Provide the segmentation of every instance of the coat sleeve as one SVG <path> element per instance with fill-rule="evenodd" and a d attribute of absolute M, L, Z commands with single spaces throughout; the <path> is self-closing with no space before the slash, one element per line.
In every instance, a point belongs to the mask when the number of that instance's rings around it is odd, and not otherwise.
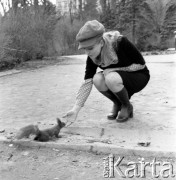
<path fill-rule="evenodd" d="M 79 107 L 83 107 L 92 89 L 93 83 L 93 81 L 91 77 L 90 79 L 86 79 L 85 82 L 83 82 L 77 94 L 76 99 L 75 105 Z"/>
<path fill-rule="evenodd" d="M 98 67 L 91 59 L 92 58 L 88 57 L 86 62 L 86 66 L 84 80 L 93 78 L 93 77 L 96 73 L 96 71 Z"/>

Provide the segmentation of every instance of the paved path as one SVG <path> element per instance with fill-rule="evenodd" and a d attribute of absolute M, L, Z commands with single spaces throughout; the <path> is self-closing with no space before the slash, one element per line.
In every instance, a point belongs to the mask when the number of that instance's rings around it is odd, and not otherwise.
<path fill-rule="evenodd" d="M 84 108 L 80 112 L 77 121 L 70 127 L 62 131 L 64 137 L 57 142 L 63 144 L 84 144 L 92 148 L 95 144 L 102 147 L 117 147 L 124 149 L 163 152 L 172 152 L 176 151 L 176 85 L 176 54 L 170 55 L 146 56 L 147 65 L 151 73 L 151 79 L 147 87 L 139 93 L 133 96 L 131 100 L 134 106 L 134 118 L 127 122 L 120 124 L 106 119 L 106 115 L 110 111 L 112 103 L 104 97 L 94 88 L 86 103 Z M 68 58 L 67 63 L 63 63 L 59 65 L 45 67 L 40 69 L 12 73 L 8 72 L 8 74 L 0 73 L 0 129 L 6 129 L 5 134 L 1 133 L 1 137 L 6 135 L 11 132 L 14 132 L 18 129 L 28 124 L 34 124 L 38 123 L 40 128 L 54 124 L 56 117 L 60 117 L 71 108 L 74 103 L 76 94 L 83 80 L 85 68 L 85 56 L 74 56 Z M 151 142 L 150 146 L 146 148 L 137 146 L 137 142 Z"/>

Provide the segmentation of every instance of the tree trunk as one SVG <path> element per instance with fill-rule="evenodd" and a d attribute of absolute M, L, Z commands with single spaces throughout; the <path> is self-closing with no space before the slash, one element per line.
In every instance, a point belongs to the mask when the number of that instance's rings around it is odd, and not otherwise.
<path fill-rule="evenodd" d="M 102 6 L 103 14 L 106 10 L 106 0 L 100 0 L 101 6 Z"/>
<path fill-rule="evenodd" d="M 69 9 L 70 19 L 70 23 L 73 24 L 73 16 L 72 16 L 73 2 L 71 0 L 69 4 Z"/>
<path fill-rule="evenodd" d="M 174 38 L 175 42 L 174 40 L 175 49 L 176 51 L 176 31 L 174 31 L 175 36 L 174 37 Z"/>
<path fill-rule="evenodd" d="M 82 0 L 79 0 L 79 19 L 82 20 Z"/>
<path fill-rule="evenodd" d="M 135 43 L 136 39 L 136 10 L 135 5 L 134 3 L 132 8 L 134 9 L 132 9 L 133 13 L 132 26 L 132 41 L 135 45 L 136 41 Z"/>
<path fill-rule="evenodd" d="M 12 0 L 12 9 L 15 15 L 17 12 L 18 4 L 18 0 Z"/>
<path fill-rule="evenodd" d="M 4 16 L 6 12 L 5 9 L 3 2 L 0 0 L 1 8 L 2 6 L 2 8 Z"/>
<path fill-rule="evenodd" d="M 22 6 L 25 7 L 26 7 L 27 4 L 26 3 L 27 0 L 22 0 Z"/>
<path fill-rule="evenodd" d="M 46 0 L 43 0 L 43 4 L 45 8 L 46 6 Z"/>
<path fill-rule="evenodd" d="M 110 2 L 110 6 L 113 11 L 117 10 L 116 9 L 116 0 L 111 0 Z"/>
<path fill-rule="evenodd" d="M 39 13 L 38 12 L 38 4 L 39 4 L 38 0 L 34 0 L 34 6 L 35 14 Z"/>

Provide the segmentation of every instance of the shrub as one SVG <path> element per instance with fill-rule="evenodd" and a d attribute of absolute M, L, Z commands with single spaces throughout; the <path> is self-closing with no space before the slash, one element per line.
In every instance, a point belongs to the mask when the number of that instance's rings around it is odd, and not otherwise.
<path fill-rule="evenodd" d="M 50 14 L 44 13 L 44 9 L 40 9 L 36 15 L 33 11 L 32 11 L 30 7 L 29 7 L 24 10 L 23 9 L 19 9 L 16 14 L 12 13 L 9 13 L 9 15 L 5 17 L 1 23 L 0 34 L 0 59 L 2 60 L 7 59 L 10 57 L 14 57 L 11 59 L 18 59 L 21 61 L 27 61 L 25 60 L 40 58 L 40 59 L 44 56 L 48 56 L 52 55 L 56 52 L 53 45 L 53 30 L 55 26 L 56 22 L 56 18 L 55 14 Z"/>
<path fill-rule="evenodd" d="M 69 17 L 63 17 L 57 24 L 54 33 L 54 41 L 55 47 L 59 55 L 66 55 L 75 54 L 78 52 L 77 47 L 78 47 L 76 41 L 75 41 L 77 33 L 78 33 L 79 29 L 83 26 L 84 22 L 76 19 L 73 20 L 73 23 L 71 23 Z"/>

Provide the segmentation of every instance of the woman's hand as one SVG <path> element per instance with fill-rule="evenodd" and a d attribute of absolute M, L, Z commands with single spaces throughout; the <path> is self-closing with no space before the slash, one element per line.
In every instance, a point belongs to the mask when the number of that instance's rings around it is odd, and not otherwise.
<path fill-rule="evenodd" d="M 66 125 L 70 125 L 74 122 L 76 121 L 78 114 L 81 108 L 82 107 L 76 106 L 75 106 L 62 117 L 65 118 L 66 118 L 67 122 L 66 121 Z"/>

